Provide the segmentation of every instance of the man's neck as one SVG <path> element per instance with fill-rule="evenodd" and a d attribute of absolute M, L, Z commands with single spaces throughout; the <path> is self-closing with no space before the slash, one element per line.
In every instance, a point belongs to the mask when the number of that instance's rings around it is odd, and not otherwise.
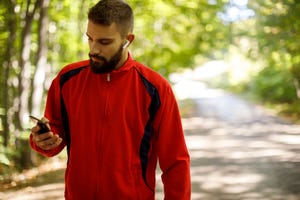
<path fill-rule="evenodd" d="M 126 49 L 124 49 L 123 53 L 122 51 L 122 56 L 120 60 L 115 69 L 119 69 L 120 68 L 124 65 L 128 58 L 128 50 Z"/>

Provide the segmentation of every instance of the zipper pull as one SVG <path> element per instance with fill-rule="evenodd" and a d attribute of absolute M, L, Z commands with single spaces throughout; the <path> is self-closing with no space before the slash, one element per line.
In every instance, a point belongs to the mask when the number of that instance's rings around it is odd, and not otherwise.
<path fill-rule="evenodd" d="M 110 74 L 108 72 L 107 77 L 107 82 L 110 82 Z"/>

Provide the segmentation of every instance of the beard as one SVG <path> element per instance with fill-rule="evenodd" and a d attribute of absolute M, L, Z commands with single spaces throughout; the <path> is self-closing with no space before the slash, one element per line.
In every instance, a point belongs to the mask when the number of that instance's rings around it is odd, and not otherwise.
<path fill-rule="evenodd" d="M 123 49 L 122 45 L 121 45 L 118 51 L 114 54 L 110 60 L 107 60 L 105 57 L 97 55 L 98 54 L 89 54 L 90 60 L 90 65 L 93 72 L 98 74 L 109 73 L 114 70 L 121 59 Z M 92 60 L 92 58 L 95 58 L 102 61 L 102 64 L 96 61 Z"/>

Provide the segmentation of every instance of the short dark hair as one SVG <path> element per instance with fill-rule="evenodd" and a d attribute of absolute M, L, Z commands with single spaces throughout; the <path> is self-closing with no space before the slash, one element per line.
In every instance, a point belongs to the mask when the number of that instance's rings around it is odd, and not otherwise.
<path fill-rule="evenodd" d="M 110 25 L 114 22 L 115 22 L 120 33 L 122 37 L 125 37 L 128 32 L 133 32 L 134 20 L 132 8 L 124 1 L 122 0 L 100 0 L 98 3 L 91 8 L 90 9 L 88 13 L 88 19 L 94 23 L 97 24 L 106 25 Z"/>

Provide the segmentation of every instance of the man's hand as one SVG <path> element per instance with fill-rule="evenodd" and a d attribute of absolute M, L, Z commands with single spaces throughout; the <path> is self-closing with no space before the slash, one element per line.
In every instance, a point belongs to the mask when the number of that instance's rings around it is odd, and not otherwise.
<path fill-rule="evenodd" d="M 40 134 L 37 132 L 41 129 L 39 125 L 37 124 L 31 129 L 32 141 L 39 147 L 44 150 L 50 150 L 56 147 L 61 144 L 62 140 L 63 139 L 58 136 L 60 135 L 54 134 L 52 131 L 51 133 L 51 129 L 49 125 L 49 121 L 45 118 L 42 118 L 42 121 L 45 122 L 50 130 L 50 131 L 45 133 Z"/>

